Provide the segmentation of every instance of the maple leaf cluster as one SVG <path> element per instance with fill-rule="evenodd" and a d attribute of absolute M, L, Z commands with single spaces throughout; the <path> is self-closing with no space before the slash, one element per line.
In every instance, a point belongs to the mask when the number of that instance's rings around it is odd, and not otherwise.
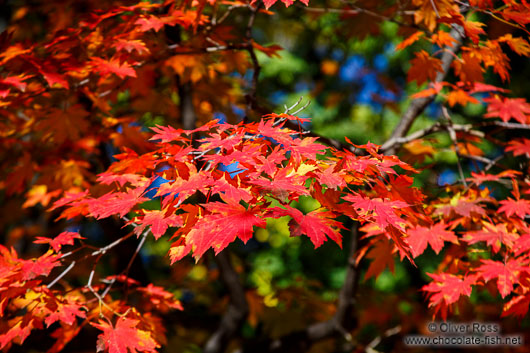
<path fill-rule="evenodd" d="M 506 167 L 499 173 L 473 173 L 461 184 L 446 187 L 447 196 L 432 200 L 424 210 L 433 219 L 433 226 L 410 227 L 407 240 L 412 249 L 413 256 L 420 256 L 429 245 L 438 255 L 446 243 L 451 244 L 436 274 L 429 274 L 434 281 L 423 287 L 431 307 L 445 319 L 466 296 L 470 296 L 473 288 L 492 288 L 489 283 L 496 283 L 498 292 L 503 299 L 510 296 L 503 309 L 503 316 L 510 315 L 525 316 L 528 310 L 528 278 L 529 260 L 526 243 L 529 230 L 525 219 L 529 214 L 530 201 L 524 195 L 529 193 L 529 185 L 520 172 Z M 510 61 L 502 46 L 506 45 L 517 55 L 526 57 L 530 55 L 528 38 L 510 33 L 499 35 L 495 38 L 486 35 L 486 23 L 471 21 L 472 12 L 483 13 L 501 19 L 515 28 L 524 29 L 529 19 L 514 14 L 528 14 L 528 9 L 515 2 L 506 2 L 504 7 L 495 8 L 491 2 L 484 1 L 470 2 L 471 12 L 463 11 L 452 1 L 414 1 L 415 5 L 422 8 L 414 16 L 414 23 L 425 25 L 431 33 L 416 31 L 397 46 L 399 51 L 419 42 L 429 42 L 447 52 L 455 52 L 459 54 L 446 68 L 439 55 L 422 50 L 415 52 L 408 75 L 408 80 L 420 84 L 429 83 L 424 90 L 414 94 L 413 98 L 420 99 L 436 95 L 442 98 L 447 106 L 455 109 L 457 105 L 484 104 L 486 108 L 485 119 L 497 118 L 510 127 L 526 129 L 530 122 L 529 117 L 530 107 L 524 98 L 511 98 L 509 90 L 485 83 L 485 74 L 492 71 L 504 82 L 509 81 Z M 484 152 L 475 146 L 490 136 L 470 130 L 453 135 L 454 148 L 457 154 L 471 156 L 483 156 Z M 501 147 L 506 154 L 528 157 L 528 138 L 522 137 L 513 140 Z M 492 196 L 494 190 L 511 180 L 513 198 L 499 199 Z M 451 69 L 458 80 L 454 82 L 445 79 L 445 74 Z M 416 146 L 423 140 L 415 140 Z"/>
<path fill-rule="evenodd" d="M 98 351 L 108 348 L 110 352 L 124 352 L 128 348 L 154 352 L 159 345 L 153 337 L 163 337 L 164 330 L 158 317 L 152 313 L 163 313 L 173 309 L 183 310 L 180 302 L 174 298 L 173 294 L 153 284 L 143 287 L 139 283 L 124 276 L 116 276 L 107 279 L 107 283 L 125 282 L 141 295 L 142 301 L 138 308 L 142 307 L 150 314 L 142 316 L 136 309 L 117 301 L 105 305 L 104 311 L 90 303 L 88 299 L 90 290 L 100 290 L 101 285 L 92 286 L 65 291 L 52 289 L 58 279 L 44 285 L 44 279 L 54 270 L 64 265 L 61 260 L 72 253 L 61 253 L 62 245 L 74 245 L 74 240 L 82 238 L 77 232 L 65 232 L 52 239 L 40 237 L 34 243 L 49 243 L 51 249 L 40 257 L 26 260 L 19 258 L 14 250 L 0 245 L 1 298 L 0 315 L 3 319 L 2 330 L 0 337 L 0 349 L 7 349 L 14 343 L 22 344 L 34 329 L 54 328 L 51 334 L 56 341 L 54 345 L 49 348 L 48 352 L 58 352 L 79 333 L 84 324 L 88 322 L 95 327 L 103 331 L 98 342 Z M 109 323 L 95 320 L 104 312 L 115 313 L 115 309 L 127 313 L 117 323 L 116 328 Z M 71 261 L 70 269 L 76 262 Z M 149 328 L 142 332 L 141 327 Z M 159 332 L 156 336 L 153 332 Z"/>
<path fill-rule="evenodd" d="M 174 265 L 190 254 L 198 263 L 209 250 L 217 255 L 235 242 L 249 243 L 258 229 L 279 218 L 287 219 L 290 237 L 306 236 L 316 249 L 329 239 L 341 247 L 345 224 L 359 223 L 362 243 L 352 262 L 369 261 L 363 279 L 376 278 L 387 269 L 394 270 L 396 257 L 412 264 L 431 250 L 442 259 L 422 289 L 434 314 L 446 319 L 461 308 L 474 291 L 487 291 L 502 303 L 502 316 L 526 317 L 530 303 L 530 190 L 529 173 L 530 141 L 524 134 L 501 135 L 510 129 L 529 131 L 530 104 L 500 85 L 510 82 L 510 55 L 530 57 L 528 33 L 530 10 L 526 2 L 505 1 L 499 8 L 491 1 L 414 0 L 405 4 L 355 2 L 336 9 L 348 26 L 360 26 L 360 38 L 385 19 L 409 28 L 396 50 L 413 51 L 406 79 L 419 87 L 410 104 L 425 105 L 438 97 L 445 120 L 407 136 L 391 137 L 389 147 L 366 143 L 330 147 L 300 127 L 308 121 L 290 114 L 270 114 L 251 123 L 249 117 L 262 115 L 255 91 L 242 77 L 252 67 L 257 82 L 260 73 L 255 50 L 274 57 L 280 46 L 265 47 L 252 40 L 252 24 L 257 13 L 267 15 L 277 0 L 251 1 L 196 1 L 153 3 L 107 7 L 61 29 L 64 17 L 40 43 L 12 43 L 13 32 L 0 33 L 1 193 L 19 199 L 22 209 L 43 205 L 65 222 L 110 218 L 123 224 L 128 234 L 102 247 L 94 246 L 89 236 L 69 228 L 52 238 L 36 236 L 33 242 L 49 249 L 42 255 L 23 260 L 14 249 L 0 244 L 0 350 L 23 343 L 33 330 L 50 329 L 55 342 L 48 352 L 60 352 L 86 325 L 98 330 L 97 350 L 115 352 L 155 351 L 166 342 L 162 315 L 184 307 L 171 291 L 152 283 L 145 285 L 126 275 L 146 238 L 168 243 L 169 262 Z M 413 188 L 415 177 L 438 152 L 426 135 L 446 131 L 457 159 L 460 181 L 436 191 Z M 111 276 L 101 276 L 95 268 L 110 250 L 135 237 L 141 240 L 126 270 Z M 483 120 L 469 124 L 454 124 L 450 113 L 471 104 L 483 106 Z M 245 36 L 236 35 L 223 22 L 239 7 L 250 13 Z M 171 127 L 184 124 L 185 92 L 192 86 L 198 128 L 184 129 Z M 73 285 L 63 279 L 81 262 L 95 266 L 82 279 L 85 285 Z M 210 120 L 216 111 L 235 121 L 231 107 L 245 107 L 246 123 L 234 124 Z M 173 124 L 156 125 L 150 132 L 142 126 L 146 116 L 161 115 Z M 465 176 L 460 160 L 465 157 L 486 164 Z M 501 22 L 514 30 L 496 29 L 496 36 L 488 32 L 489 21 L 477 22 L 482 16 Z M 490 160 L 482 143 L 488 139 L 502 155 Z M 302 213 L 297 204 L 308 197 L 317 201 L 312 210 Z M 386 152 L 404 143 L 402 159 Z M 109 145 L 121 151 L 111 159 L 103 160 Z M 503 158 L 516 160 L 521 170 L 499 163 Z M 27 230 L 9 229 L 11 239 Z M 241 86 L 254 92 L 242 98 Z M 497 84 L 485 83 L 494 74 Z M 281 0 L 287 8 L 295 1 Z M 327 9 L 308 8 L 317 14 Z M 153 199 L 161 205 L 153 210 Z"/>
<path fill-rule="evenodd" d="M 367 155 L 359 156 L 349 151 L 338 151 L 317 142 L 311 137 L 285 127 L 286 119 L 283 115 L 271 114 L 260 122 L 235 125 L 212 122 L 197 129 L 189 131 L 160 126 L 153 128 L 154 134 L 150 140 L 158 143 L 158 148 L 141 156 L 131 151 L 117 155 L 118 161 L 97 179 L 102 183 L 115 185 L 117 189 L 100 196 L 83 193 L 76 196 L 68 196 L 58 201 L 54 207 L 64 207 L 61 217 L 72 218 L 79 215 L 101 218 L 117 215 L 122 217 L 134 211 L 135 215 L 128 223 L 134 225 L 136 235 L 148 229 L 157 240 L 171 227 L 180 227 L 171 238 L 170 258 L 173 263 L 191 252 L 197 260 L 210 248 L 217 254 L 238 238 L 246 243 L 252 236 L 254 227 L 265 227 L 267 218 L 290 217 L 291 236 L 307 235 L 316 248 L 329 238 L 341 245 L 340 229 L 344 228 L 337 218 L 344 214 L 364 223 L 375 223 L 384 234 L 395 240 L 402 254 L 410 257 L 410 248 L 401 240 L 406 226 L 422 215 L 412 208 L 422 201 L 422 193 L 411 187 L 412 179 L 403 175 L 397 176 L 396 166 L 413 173 L 414 169 L 395 157 L 378 154 L 376 145 L 356 146 L 367 151 Z M 319 202 L 319 207 L 305 215 L 289 205 L 305 196 L 311 196 Z M 161 210 L 150 210 L 141 208 L 148 192 L 160 198 Z M 193 134 L 202 133 L 198 147 L 193 147 Z M 236 165 L 236 171 L 222 171 L 225 165 Z M 158 177 L 166 181 L 160 185 L 153 186 Z M 393 187 L 395 180 L 399 190 Z M 370 183 L 373 188 L 364 189 Z"/>
<path fill-rule="evenodd" d="M 17 32 L 4 31 L 0 36 L 0 65 L 3 69 L 0 76 L 1 120 L 0 124 L 2 180 L 0 187 L 10 196 L 26 192 L 25 208 L 40 204 L 45 206 L 66 191 L 77 192 L 90 186 L 96 180 L 94 171 L 102 168 L 101 163 L 94 163 L 91 158 L 101 159 L 101 145 L 110 144 L 117 148 L 128 147 L 140 152 L 148 151 L 151 147 L 147 140 L 148 136 L 136 123 L 148 116 L 164 115 L 170 122 L 183 119 L 168 88 L 191 83 L 201 87 L 195 99 L 202 109 L 197 112 L 199 123 L 208 121 L 215 110 L 230 117 L 235 114 L 229 108 L 231 103 L 242 104 L 230 95 L 220 96 L 214 87 L 223 87 L 227 90 L 240 83 L 238 79 L 227 80 L 226 75 L 232 72 L 244 73 L 249 66 L 246 51 L 255 49 L 273 56 L 280 47 L 265 47 L 253 41 L 248 44 L 236 39 L 218 23 L 213 45 L 208 33 L 197 30 L 212 26 L 212 18 L 202 14 L 205 5 L 184 7 L 176 2 L 168 5 L 140 2 L 129 6 L 112 6 L 103 11 L 96 11 L 65 28 L 54 28 L 43 41 L 28 45 L 18 42 L 11 44 L 14 35 L 26 28 L 16 28 Z M 116 106 L 120 100 L 133 107 L 133 113 Z M 59 18 L 58 24 L 67 23 L 73 19 Z M 36 156 L 40 151 L 48 157 L 41 159 Z M 190 32 L 189 37 L 174 32 Z M 68 12 L 60 13 L 67 18 Z"/>
<path fill-rule="evenodd" d="M 366 154 L 359 156 L 350 151 L 339 151 L 316 142 L 315 138 L 304 136 L 304 132 L 292 130 L 284 126 L 288 119 L 299 119 L 291 116 L 271 114 L 260 122 L 235 125 L 213 122 L 191 131 L 162 127 L 153 128 L 155 134 L 150 138 L 158 147 L 140 156 L 131 150 L 116 156 L 118 160 L 99 176 L 99 182 L 114 189 L 99 196 L 90 192 L 70 193 L 55 202 L 53 208 L 63 208 L 60 217 L 71 219 L 80 216 L 99 219 L 114 216 L 125 218 L 132 215 L 127 223 L 135 227 L 133 234 L 146 236 L 149 232 L 158 240 L 164 234 L 171 233 L 169 256 L 172 263 L 191 253 L 198 261 L 209 248 L 217 254 L 237 239 L 247 242 L 253 235 L 255 227 L 266 227 L 266 219 L 289 216 L 291 236 L 307 235 L 316 248 L 329 238 L 341 246 L 343 224 L 336 219 L 343 214 L 362 223 L 375 225 L 380 232 L 380 241 L 393 241 L 398 251 L 411 259 L 411 250 L 405 239 L 406 225 L 424 222 L 421 210 L 415 207 L 424 196 L 411 186 L 412 178 L 396 172 L 397 166 L 407 173 L 415 173 L 414 169 L 394 156 L 378 154 L 378 146 L 371 144 L 355 147 Z M 2 247 L 2 267 L 5 289 L 3 307 L 12 310 L 40 297 L 36 309 L 23 316 L 15 316 L 8 332 L 0 336 L 2 347 L 10 345 L 16 337 L 21 344 L 32 329 L 59 321 L 73 329 L 78 318 L 87 320 L 93 326 L 103 331 L 98 342 L 98 349 L 110 349 L 111 353 L 132 350 L 152 351 L 159 345 L 153 338 L 158 327 L 134 308 L 121 301 L 102 298 L 101 285 L 93 285 L 91 274 L 88 285 L 64 298 L 54 291 L 35 278 L 49 275 L 54 268 L 66 265 L 65 254 L 61 252 L 63 246 L 73 245 L 76 239 L 84 239 L 79 233 L 67 231 L 52 239 L 40 237 L 34 242 L 49 245 L 51 251 L 34 260 L 19 260 L 13 250 Z M 113 277 L 111 282 L 123 281 L 148 298 L 149 308 L 160 311 L 182 308 L 171 294 L 151 284 L 144 288 L 126 277 Z M 106 309 L 121 316 L 115 325 L 104 321 L 95 322 L 97 307 L 89 306 L 84 298 L 91 293 L 96 296 Z M 308 195 L 320 202 L 318 208 L 306 214 L 289 205 Z M 161 201 L 161 210 L 151 210 L 143 207 L 149 193 Z M 221 165 L 238 164 L 235 171 L 222 171 Z M 87 255 L 101 257 L 107 252 L 104 248 Z M 167 182 L 154 187 L 157 178 L 162 178 Z M 66 344 L 65 338 L 61 336 L 60 344 Z M 199 132 L 203 137 L 194 139 Z M 53 310 L 45 310 L 53 304 Z"/>

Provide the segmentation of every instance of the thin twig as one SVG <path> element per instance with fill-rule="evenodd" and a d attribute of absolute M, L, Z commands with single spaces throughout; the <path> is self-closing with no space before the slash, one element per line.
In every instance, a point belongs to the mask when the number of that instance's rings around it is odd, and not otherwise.
<path fill-rule="evenodd" d="M 311 101 L 309 99 L 305 105 L 301 107 L 297 110 L 292 113 L 291 114 L 291 115 L 295 115 L 304 110 L 310 105 Z"/>
<path fill-rule="evenodd" d="M 390 138 L 382 145 L 381 149 L 387 154 L 395 154 L 397 151 L 395 140 L 405 136 L 416 119 L 425 109 L 430 103 L 434 101 L 435 95 L 413 99 L 405 112 L 402 116 L 398 124 L 395 128 Z M 447 51 L 444 52 L 441 58 L 442 65 L 442 71 L 437 73 L 436 77 L 434 82 L 440 82 L 444 80 L 449 70 L 450 65 L 454 60 L 454 54 L 460 50 L 462 38 L 458 30 L 452 28 L 450 35 L 456 40 L 456 44 Z"/>
<path fill-rule="evenodd" d="M 213 27 L 220 24 L 225 21 L 234 9 L 241 8 L 247 8 L 251 5 L 243 4 L 245 5 L 233 5 L 229 6 L 225 12 L 218 21 L 216 17 L 213 17 L 211 22 Z"/>
<path fill-rule="evenodd" d="M 131 232 L 124 236 L 111 243 L 106 246 L 95 251 L 91 253 L 91 256 L 103 255 L 104 254 L 109 250 L 122 242 L 130 237 L 133 233 Z"/>
<path fill-rule="evenodd" d="M 250 91 L 247 97 L 246 118 L 250 117 L 250 112 L 256 107 L 258 106 L 257 101 L 257 90 L 259 78 L 261 67 L 260 65 L 252 43 L 252 30 L 257 14 L 262 6 L 262 2 L 259 2 L 254 9 L 251 9 L 251 14 L 248 21 L 246 28 L 246 32 L 245 36 L 246 40 L 246 49 L 250 56 L 253 68 L 252 81 Z"/>
<path fill-rule="evenodd" d="M 286 114 L 290 114 L 290 111 L 296 108 L 301 102 L 303 98 L 303 96 L 300 96 L 299 98 L 292 106 L 288 107 L 285 104 L 284 106 L 285 108 L 284 113 Z"/>
<path fill-rule="evenodd" d="M 48 289 L 52 287 L 54 285 L 63 277 L 75 266 L 76 262 L 77 261 L 72 261 L 68 267 L 58 276 L 52 281 L 47 285 L 47 287 Z"/>
<path fill-rule="evenodd" d="M 457 139 L 456 133 L 452 125 L 452 120 L 446 107 L 442 105 L 442 112 L 448 124 L 446 125 L 449 135 L 454 147 L 457 160 L 457 166 L 460 178 L 463 185 L 467 188 L 467 183 L 463 171 L 460 160 L 460 152 Z"/>
<path fill-rule="evenodd" d="M 131 258 L 126 268 L 122 271 L 124 275 L 127 275 L 136 257 L 139 253 L 144 244 L 149 233 L 151 229 L 147 228 L 143 233 L 140 241 L 137 246 L 134 253 Z"/>
<path fill-rule="evenodd" d="M 103 297 L 99 295 L 99 294 L 92 286 L 93 277 L 95 272 L 95 268 L 93 268 L 89 276 L 89 279 L 85 287 L 89 289 L 94 296 L 98 299 L 99 308 L 99 312 L 100 316 L 103 316 L 101 309 L 101 306 L 103 306 L 113 313 L 119 316 L 123 316 L 123 315 L 116 312 L 109 306 L 104 302 Z"/>
<path fill-rule="evenodd" d="M 367 352 L 365 353 L 375 353 L 379 352 L 374 348 L 380 343 L 381 343 L 382 339 L 390 337 L 399 333 L 402 329 L 403 328 L 399 325 L 397 326 L 389 329 L 385 331 L 382 335 L 378 336 L 371 341 L 366 347 L 365 351 Z"/>

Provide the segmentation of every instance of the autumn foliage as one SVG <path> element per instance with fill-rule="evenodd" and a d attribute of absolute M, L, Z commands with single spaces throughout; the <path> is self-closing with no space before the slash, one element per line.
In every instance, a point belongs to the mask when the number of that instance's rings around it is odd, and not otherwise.
<path fill-rule="evenodd" d="M 377 304 L 357 307 L 354 300 L 364 283 L 395 267 L 395 259 L 420 272 L 423 257 L 436 256 L 436 266 L 424 274 L 431 279 L 419 288 L 430 311 L 402 329 L 421 332 L 420 320 L 459 318 L 474 311 L 481 318 L 527 317 L 530 301 L 530 183 L 528 178 L 530 151 L 530 104 L 509 90 L 512 56 L 530 57 L 529 31 L 530 7 L 526 2 L 415 0 L 408 2 L 332 2 L 341 23 L 398 23 L 402 39 L 394 50 L 411 52 L 406 78 L 412 88 L 409 103 L 398 109 L 401 119 L 382 143 L 339 141 L 317 136 L 309 127 L 312 119 L 304 118 L 298 105 L 270 110 L 259 94 L 260 65 L 257 53 L 278 58 L 280 46 L 259 44 L 251 32 L 258 16 L 272 21 L 285 8 L 317 17 L 328 11 L 321 4 L 287 1 L 166 1 L 162 3 L 87 3 L 83 11 L 73 5 L 53 14 L 48 4 L 33 5 L 50 16 L 45 33 L 33 33 L 26 16 L 31 7 L 19 7 L 12 17 L 10 27 L 0 35 L 0 140 L 3 244 L 0 248 L 0 349 L 9 350 L 43 329 L 53 338 L 47 352 L 68 351 L 68 343 L 89 330 L 97 331 L 96 351 L 120 352 L 156 351 L 167 343 L 165 319 L 187 308 L 170 288 L 137 278 L 133 269 L 145 243 L 166 243 L 164 261 L 175 268 L 191 257 L 190 267 L 208 260 L 209 252 L 217 257 L 219 277 L 228 289 L 227 307 L 217 334 L 202 342 L 207 352 L 224 351 L 246 319 L 254 328 L 265 311 L 255 292 L 237 282 L 243 267 L 227 255 L 231 244 L 249 243 L 259 229 L 266 230 L 275 219 L 286 220 L 291 237 L 307 237 L 315 249 L 331 240 L 339 251 L 350 251 L 342 293 L 326 319 L 336 320 L 321 338 L 299 337 L 314 342 L 338 333 L 344 338 L 359 335 L 363 326 L 378 321 L 369 317 Z M 440 158 L 439 134 L 446 136 L 457 180 L 437 189 L 422 186 L 422 177 Z M 425 127 L 409 131 L 414 122 L 434 100 L 440 107 L 439 116 Z M 133 250 L 123 267 L 110 256 L 132 240 Z M 468 106 L 482 106 L 482 114 L 465 120 L 453 116 Z M 111 231 L 101 239 L 91 233 L 88 224 L 100 224 Z M 475 305 L 481 292 L 493 303 L 487 310 Z M 28 227 L 25 220 L 34 218 L 44 225 Z M 312 200 L 310 211 L 299 208 L 303 200 Z M 368 25 L 355 36 L 373 35 Z M 330 61 L 324 73 L 332 76 L 336 71 Z M 359 338 L 358 347 L 370 346 Z M 476 164 L 467 168 L 464 159 Z M 280 338 L 275 344 L 288 344 Z"/>

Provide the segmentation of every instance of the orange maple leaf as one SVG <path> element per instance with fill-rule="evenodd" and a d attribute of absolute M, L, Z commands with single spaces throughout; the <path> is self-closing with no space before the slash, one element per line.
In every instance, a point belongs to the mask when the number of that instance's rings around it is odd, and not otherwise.
<path fill-rule="evenodd" d="M 419 86 L 420 85 L 425 82 L 430 81 L 434 81 L 438 72 L 442 72 L 443 70 L 441 60 L 437 58 L 431 57 L 424 49 L 419 52 L 415 53 L 415 58 L 411 60 L 411 66 L 408 72 L 407 79 L 409 82 L 415 80 Z"/>

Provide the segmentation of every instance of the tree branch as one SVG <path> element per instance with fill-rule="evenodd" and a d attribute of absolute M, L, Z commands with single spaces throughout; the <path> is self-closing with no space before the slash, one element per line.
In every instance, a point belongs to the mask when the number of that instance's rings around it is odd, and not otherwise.
<path fill-rule="evenodd" d="M 331 319 L 310 325 L 305 329 L 300 331 L 296 331 L 256 347 L 252 347 L 247 351 L 252 352 L 299 352 L 309 350 L 311 344 L 318 341 L 338 334 L 348 342 L 352 342 L 352 338 L 349 332 L 356 326 L 356 320 L 352 317 L 352 313 L 355 308 L 356 300 L 355 298 L 358 286 L 358 281 L 359 277 L 354 257 L 358 247 L 358 225 L 357 223 L 352 226 L 352 232 L 346 277 L 339 294 L 337 308 L 335 313 Z"/>
<path fill-rule="evenodd" d="M 246 32 L 245 36 L 246 38 L 247 50 L 249 54 L 252 64 L 253 69 L 251 87 L 249 93 L 245 96 L 247 103 L 245 118 L 248 119 L 251 111 L 259 107 L 257 100 L 257 94 L 258 82 L 261 69 L 252 41 L 252 30 L 255 20 L 256 16 L 259 11 L 261 7 L 262 3 L 260 1 L 255 8 L 251 9 L 251 14 L 248 21 L 246 28 Z"/>
<path fill-rule="evenodd" d="M 221 277 L 229 293 L 230 301 L 229 305 L 222 318 L 218 328 L 210 337 L 204 347 L 203 353 L 218 353 L 224 351 L 230 339 L 239 329 L 248 314 L 248 304 L 246 300 L 244 288 L 240 282 L 239 277 L 232 266 L 230 260 L 230 255 L 226 249 L 214 257 L 219 268 Z"/>
<path fill-rule="evenodd" d="M 176 74 L 176 83 L 177 85 L 180 103 L 179 109 L 180 111 L 180 116 L 183 128 L 183 129 L 188 130 L 192 130 L 196 128 L 196 123 L 197 119 L 193 105 L 192 94 L 192 86 L 190 81 L 186 82 L 182 82 L 181 78 Z"/>
<path fill-rule="evenodd" d="M 386 154 L 395 154 L 397 151 L 397 147 L 396 140 L 405 136 L 415 120 L 435 98 L 436 94 L 431 96 L 413 99 L 408 108 L 402 116 L 398 124 L 395 128 L 391 136 L 382 146 L 382 150 L 384 150 Z M 450 33 L 450 34 L 456 41 L 455 45 L 444 52 L 441 58 L 442 66 L 442 71 L 437 74 L 434 82 L 438 83 L 444 80 L 448 72 L 449 68 L 455 57 L 456 52 L 460 49 L 463 38 L 457 28 L 453 28 Z"/>

